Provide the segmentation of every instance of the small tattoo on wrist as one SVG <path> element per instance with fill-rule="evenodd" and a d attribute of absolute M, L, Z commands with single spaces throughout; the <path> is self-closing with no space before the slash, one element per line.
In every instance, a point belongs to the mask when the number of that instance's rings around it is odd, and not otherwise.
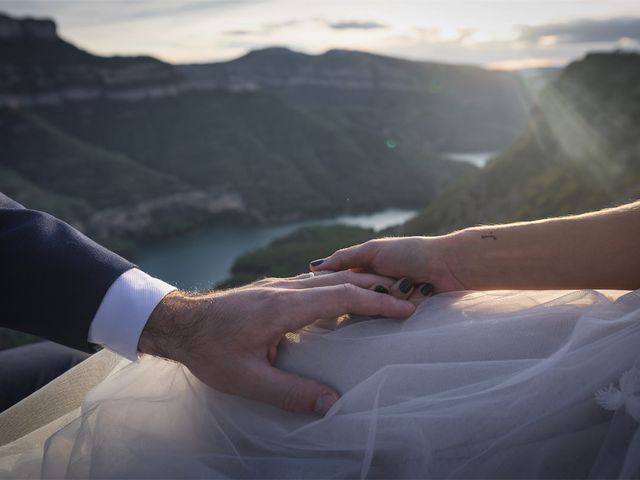
<path fill-rule="evenodd" d="M 481 239 L 490 239 L 497 240 L 497 237 L 491 232 L 490 232 L 487 234 L 481 235 Z"/>

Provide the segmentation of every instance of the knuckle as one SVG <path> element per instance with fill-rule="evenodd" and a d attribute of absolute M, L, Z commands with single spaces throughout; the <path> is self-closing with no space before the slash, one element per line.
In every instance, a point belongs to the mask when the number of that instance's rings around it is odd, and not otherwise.
<path fill-rule="evenodd" d="M 346 313 L 349 307 L 353 306 L 357 298 L 359 288 L 350 283 L 344 283 L 340 285 L 341 299 L 342 310 Z"/>
<path fill-rule="evenodd" d="M 358 288 L 354 285 L 351 283 L 344 283 L 340 285 L 344 294 L 346 298 L 351 298 L 357 294 Z"/>
<path fill-rule="evenodd" d="M 339 258 L 344 257 L 347 251 L 347 249 L 345 248 L 341 248 L 337 250 L 336 250 L 332 256 L 332 257 Z"/>
<path fill-rule="evenodd" d="M 305 389 L 303 381 L 297 381 L 292 384 L 285 393 L 282 399 L 281 408 L 286 411 L 296 413 L 304 410 L 305 400 Z"/>
<path fill-rule="evenodd" d="M 378 246 L 383 242 L 383 239 L 372 239 L 367 241 L 362 245 L 366 248 L 370 248 Z"/>
<path fill-rule="evenodd" d="M 266 305 L 269 313 L 269 317 L 274 320 L 277 324 L 288 323 L 293 319 L 300 319 L 306 316 L 306 312 L 308 308 L 308 304 L 306 292 L 298 289 L 282 289 L 278 290 L 272 290 Z"/>
<path fill-rule="evenodd" d="M 254 286 L 265 286 L 270 284 L 275 279 L 270 277 L 265 277 L 261 278 L 252 284 Z"/>
<path fill-rule="evenodd" d="M 375 295 L 377 296 L 370 297 L 367 301 L 372 304 L 372 307 L 377 311 L 382 313 L 390 300 L 389 301 L 390 297 L 382 295 Z"/>
<path fill-rule="evenodd" d="M 280 302 L 280 298 L 278 294 L 278 291 L 270 288 L 263 288 L 259 290 L 257 300 L 261 305 L 263 309 L 267 312 L 277 310 L 279 306 Z"/>

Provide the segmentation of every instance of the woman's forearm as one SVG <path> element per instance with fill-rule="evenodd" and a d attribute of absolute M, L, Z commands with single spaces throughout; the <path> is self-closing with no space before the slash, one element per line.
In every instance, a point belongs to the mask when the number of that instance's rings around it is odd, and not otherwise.
<path fill-rule="evenodd" d="M 453 246 L 448 262 L 453 274 L 466 289 L 570 289 L 591 288 L 614 289 L 640 289 L 640 201 L 624 206 L 582 215 L 511 224 L 474 227 L 450 234 Z"/>

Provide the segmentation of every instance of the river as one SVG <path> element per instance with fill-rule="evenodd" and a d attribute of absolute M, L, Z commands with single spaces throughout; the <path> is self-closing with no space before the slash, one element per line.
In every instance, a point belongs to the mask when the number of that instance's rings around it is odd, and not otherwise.
<path fill-rule="evenodd" d="M 236 258 L 247 252 L 266 245 L 276 238 L 287 234 L 302 226 L 314 224 L 345 224 L 371 228 L 378 231 L 388 227 L 400 224 L 412 217 L 417 212 L 412 210 L 389 209 L 371 214 L 361 215 L 344 215 L 327 219 L 282 224 L 244 225 L 235 225 L 221 224 L 198 230 L 186 235 L 156 244 L 147 248 L 137 261 L 140 267 L 148 273 L 186 290 L 207 289 L 229 277 L 230 269 Z"/>
<path fill-rule="evenodd" d="M 445 156 L 450 159 L 455 161 L 459 161 L 469 163 L 481 168 L 485 166 L 488 161 L 500 152 L 484 152 L 462 153 L 457 153 L 451 152 L 449 153 L 444 153 Z"/>

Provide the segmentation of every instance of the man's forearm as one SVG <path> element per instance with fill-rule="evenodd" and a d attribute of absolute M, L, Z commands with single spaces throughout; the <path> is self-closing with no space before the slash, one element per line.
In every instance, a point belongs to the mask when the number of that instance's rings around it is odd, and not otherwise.
<path fill-rule="evenodd" d="M 529 222 L 501 225 L 474 227 L 451 234 L 452 246 L 449 263 L 453 274 L 468 289 L 570 289 L 591 288 L 614 289 L 640 289 L 640 202 L 625 206 L 582 215 Z"/>
<path fill-rule="evenodd" d="M 45 213 L 27 209 L 0 193 L 0 284 L 2 304 L 0 316 L 0 325 L 34 334 L 77 349 L 90 351 L 87 339 L 92 319 L 108 289 L 118 277 L 136 266 L 97 244 L 64 222 Z"/>

